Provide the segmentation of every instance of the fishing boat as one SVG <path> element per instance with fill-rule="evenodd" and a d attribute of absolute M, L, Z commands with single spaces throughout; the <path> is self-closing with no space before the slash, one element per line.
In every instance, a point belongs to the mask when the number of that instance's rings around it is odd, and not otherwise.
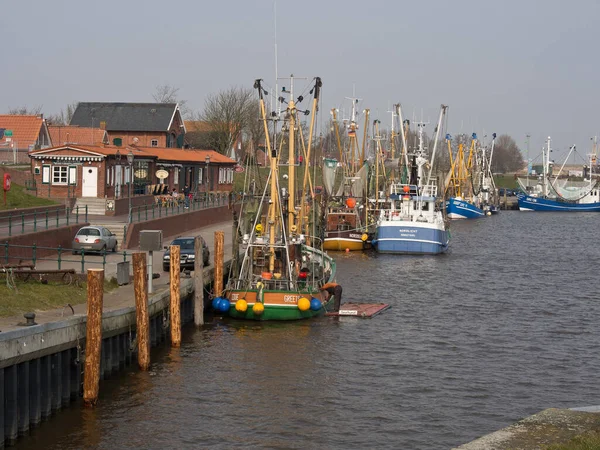
<path fill-rule="evenodd" d="M 344 121 L 347 133 L 345 149 L 342 144 L 337 119 L 337 109 L 331 110 L 339 155 L 339 161 L 332 159 L 324 159 L 323 170 L 323 181 L 326 194 L 324 216 L 324 249 L 330 251 L 360 251 L 371 247 L 367 223 L 366 196 L 367 182 L 369 167 L 364 158 L 365 144 L 364 136 L 362 150 L 359 150 L 357 134 L 358 128 L 356 106 L 360 99 L 351 97 L 352 105 L 350 118 Z M 368 119 L 368 110 L 366 110 L 365 123 Z"/>
<path fill-rule="evenodd" d="M 256 80 L 255 86 L 259 94 L 260 108 L 270 163 L 268 180 L 260 198 L 256 199 L 250 213 L 251 222 L 242 237 L 243 256 L 239 269 L 231 273 L 224 294 L 213 301 L 213 308 L 234 318 L 265 321 L 270 320 L 294 320 L 314 317 L 322 314 L 334 297 L 323 302 L 319 297 L 319 287 L 334 280 L 336 271 L 335 261 L 324 252 L 318 238 L 304 233 L 309 228 L 304 212 L 312 208 L 304 204 L 304 194 L 297 207 L 295 166 L 296 156 L 296 140 L 302 138 L 295 132 L 300 125 L 297 116 L 301 111 L 293 97 L 293 77 L 290 77 L 291 89 L 286 92 L 290 97 L 283 119 L 283 128 L 286 132 L 279 142 L 279 148 L 269 132 L 268 119 L 272 122 L 274 131 L 278 131 L 278 113 L 267 116 L 264 98 L 266 92 L 262 85 L 262 80 Z M 320 78 L 315 78 L 313 89 L 314 94 L 309 137 L 305 160 L 309 162 L 316 110 L 321 84 Z M 288 173 L 281 177 L 288 182 L 286 186 L 280 185 L 278 165 L 287 165 Z M 289 159 L 288 164 L 278 163 L 286 139 Z"/>
<path fill-rule="evenodd" d="M 463 142 L 459 141 L 455 155 L 453 155 L 450 135 L 445 135 L 448 148 L 451 167 L 446 179 L 444 196 L 448 199 L 445 202 L 446 214 L 449 219 L 474 219 L 498 213 L 496 191 L 491 170 L 491 164 L 496 134 L 494 132 L 489 154 L 486 146 L 481 146 L 475 132 L 471 137 L 471 143 L 468 154 L 465 155 Z"/>
<path fill-rule="evenodd" d="M 410 157 L 413 162 L 410 172 L 410 183 L 395 181 L 390 183 L 386 207 L 380 209 L 375 238 L 373 242 L 378 253 L 407 254 L 439 254 L 447 251 L 449 244 L 449 235 L 442 212 L 438 206 L 437 191 L 437 184 L 431 178 L 431 174 L 441 125 L 447 106 L 442 105 L 437 128 L 434 146 L 430 163 L 428 159 L 423 137 L 425 123 L 421 122 L 417 123 L 418 133 L 418 146 Z M 406 140 L 404 131 L 402 131 L 403 144 L 406 149 Z"/>
<path fill-rule="evenodd" d="M 575 150 L 575 146 L 571 147 L 566 159 L 559 171 L 552 179 L 551 168 L 553 164 L 550 159 L 551 147 L 551 137 L 548 137 L 542 154 L 543 160 L 543 172 L 534 185 L 529 184 L 527 180 L 517 178 L 523 192 L 517 196 L 520 211 L 548 211 L 571 212 L 600 212 L 600 189 L 598 185 L 598 180 L 593 178 L 593 168 L 596 163 L 596 147 L 589 155 L 589 172 L 583 181 L 572 181 L 567 178 L 560 179 L 559 177 L 571 153 Z"/>

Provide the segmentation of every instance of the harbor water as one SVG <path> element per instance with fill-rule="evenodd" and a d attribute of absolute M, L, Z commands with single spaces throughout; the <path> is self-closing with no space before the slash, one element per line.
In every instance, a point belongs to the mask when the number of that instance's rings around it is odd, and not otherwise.
<path fill-rule="evenodd" d="M 597 375 L 600 370 L 600 300 L 597 293 L 600 247 L 597 243 L 598 214 L 523 213 L 503 210 L 498 216 L 451 223 L 451 249 L 446 255 L 423 257 L 350 253 L 337 255 L 338 281 L 344 288 L 344 301 L 391 303 L 392 308 L 372 319 L 326 318 L 290 323 L 248 323 L 207 316 L 209 324 L 198 332 L 193 326 L 185 329 L 180 350 L 165 346 L 153 352 L 151 371 L 145 374 L 133 367 L 101 384 L 99 405 L 93 410 L 73 404 L 17 442 L 16 449 L 175 449 L 210 448 L 449 449 L 494 431 L 548 407 L 564 408 L 600 404 Z"/>

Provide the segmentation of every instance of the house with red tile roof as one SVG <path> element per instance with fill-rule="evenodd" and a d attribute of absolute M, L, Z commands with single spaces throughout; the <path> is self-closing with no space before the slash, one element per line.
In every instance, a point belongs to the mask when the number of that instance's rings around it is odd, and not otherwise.
<path fill-rule="evenodd" d="M 137 146 L 172 148 L 184 148 L 185 125 L 178 104 L 174 103 L 134 103 L 112 102 L 79 102 L 70 121 L 70 125 L 105 129 L 107 133 L 111 144 L 118 146 L 139 145 Z"/>
<path fill-rule="evenodd" d="M 183 191 L 185 184 L 189 186 L 193 194 L 225 195 L 232 190 L 235 161 L 212 150 L 199 150 L 130 146 L 66 144 L 30 152 L 32 173 L 38 189 L 38 195 L 56 198 L 85 200 L 95 198 L 106 199 L 106 214 L 127 214 L 130 191 L 133 206 L 154 203 L 154 196 L 168 192 L 174 188 L 178 191 Z"/>
<path fill-rule="evenodd" d="M 56 146 L 68 144 L 85 144 L 89 145 L 102 144 L 109 144 L 109 139 L 106 130 L 98 128 L 84 127 L 65 125 L 49 125 L 48 128 L 53 146 Z"/>
<path fill-rule="evenodd" d="M 28 153 L 35 149 L 44 149 L 50 147 L 52 143 L 47 124 L 42 115 L 0 115 L 0 163 L 16 164 L 25 164 L 29 163 Z"/>

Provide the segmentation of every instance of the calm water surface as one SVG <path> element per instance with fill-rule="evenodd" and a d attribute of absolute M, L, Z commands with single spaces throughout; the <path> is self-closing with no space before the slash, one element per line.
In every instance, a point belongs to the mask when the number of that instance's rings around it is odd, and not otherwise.
<path fill-rule="evenodd" d="M 102 384 L 100 403 L 94 411 L 72 406 L 18 442 L 17 449 L 264 448 L 334 448 L 448 449 L 474 439 L 548 407 L 570 407 L 600 404 L 598 391 L 600 299 L 597 294 L 600 248 L 597 242 L 598 214 L 505 213 L 477 221 L 452 222 L 451 253 L 436 257 L 409 257 L 369 254 L 339 254 L 338 259 L 338 282 L 344 286 L 345 300 L 391 303 L 391 309 L 372 319 L 326 318 L 296 323 L 266 324 L 227 321 L 213 317 L 202 331 L 186 328 L 181 349 L 162 348 L 153 352 L 151 373 L 140 373 L 134 368 Z"/>

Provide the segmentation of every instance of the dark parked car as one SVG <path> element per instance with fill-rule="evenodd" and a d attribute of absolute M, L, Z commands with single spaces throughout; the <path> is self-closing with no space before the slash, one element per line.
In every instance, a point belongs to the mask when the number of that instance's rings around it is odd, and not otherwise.
<path fill-rule="evenodd" d="M 100 226 L 87 226 L 78 230 L 78 231 L 72 243 L 73 254 L 79 253 L 82 251 L 94 251 L 98 252 L 109 251 L 115 252 L 117 249 L 118 243 L 115 235 L 108 229 Z"/>
<path fill-rule="evenodd" d="M 504 196 L 506 192 L 506 196 L 515 196 L 517 195 L 517 191 L 506 188 L 499 188 L 498 191 L 499 196 Z"/>
<path fill-rule="evenodd" d="M 180 270 L 194 270 L 195 254 L 194 250 L 195 242 L 195 237 L 179 237 L 172 241 L 169 247 L 165 247 L 166 250 L 163 256 L 163 271 L 170 271 L 170 246 L 176 245 L 180 246 Z M 204 266 L 208 266 L 209 264 L 210 253 L 207 245 L 204 239 L 200 237 L 203 248 L 203 262 Z"/>

